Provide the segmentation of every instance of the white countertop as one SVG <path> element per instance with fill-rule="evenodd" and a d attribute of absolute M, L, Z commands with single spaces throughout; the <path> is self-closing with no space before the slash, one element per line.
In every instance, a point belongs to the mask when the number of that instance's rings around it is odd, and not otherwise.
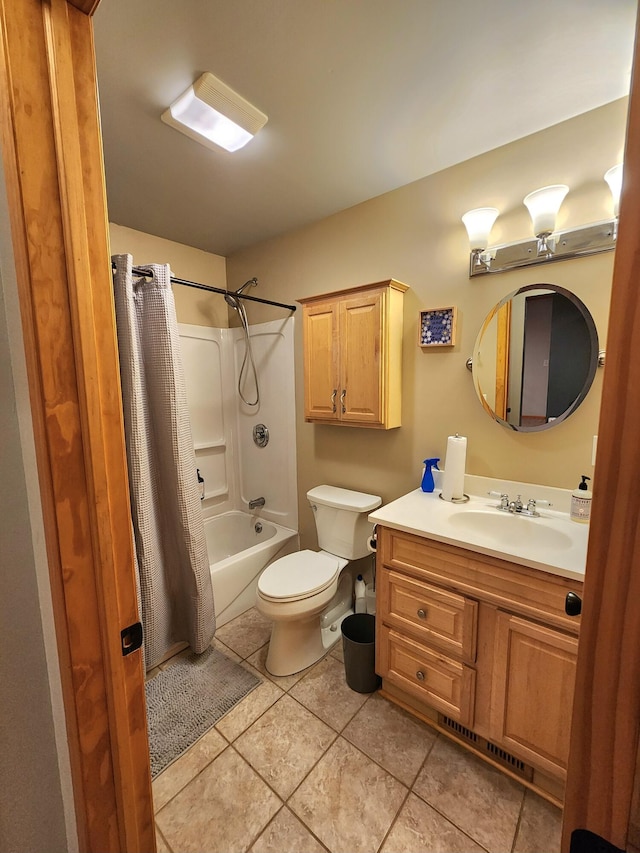
<path fill-rule="evenodd" d="M 370 522 L 517 563 L 564 577 L 584 581 L 589 525 L 571 521 L 568 514 L 547 508 L 539 508 L 540 518 L 532 518 L 504 512 L 497 509 L 498 499 L 486 496 L 470 495 L 470 500 L 461 505 L 439 499 L 440 489 L 428 494 L 418 489 L 378 509 L 368 516 Z M 461 518 L 463 513 L 470 513 L 472 518 Z"/>

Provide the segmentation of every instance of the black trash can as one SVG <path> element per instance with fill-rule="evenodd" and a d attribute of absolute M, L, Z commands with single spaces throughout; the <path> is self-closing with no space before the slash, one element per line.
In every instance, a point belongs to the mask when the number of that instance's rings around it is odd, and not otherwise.
<path fill-rule="evenodd" d="M 381 686 L 381 679 L 375 672 L 375 616 L 371 614 L 364 614 L 360 613 L 348 616 L 341 622 L 344 657 L 345 673 L 347 685 L 353 690 L 360 693 L 372 693 Z"/>

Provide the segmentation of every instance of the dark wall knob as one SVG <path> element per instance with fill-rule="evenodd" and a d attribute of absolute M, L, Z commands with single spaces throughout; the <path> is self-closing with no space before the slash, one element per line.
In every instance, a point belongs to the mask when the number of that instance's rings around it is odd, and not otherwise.
<path fill-rule="evenodd" d="M 570 616 L 576 616 L 580 615 L 582 606 L 582 600 L 575 592 L 570 592 L 566 594 L 565 605 L 565 613 Z"/>

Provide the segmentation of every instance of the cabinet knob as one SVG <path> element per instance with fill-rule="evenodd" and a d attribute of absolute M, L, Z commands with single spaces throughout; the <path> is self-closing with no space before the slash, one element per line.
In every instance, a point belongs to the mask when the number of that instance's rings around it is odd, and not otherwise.
<path fill-rule="evenodd" d="M 581 598 L 574 592 L 570 592 L 566 594 L 565 605 L 565 613 L 570 616 L 576 616 L 581 614 L 582 601 Z"/>
<path fill-rule="evenodd" d="M 417 610 L 417 616 L 422 620 L 426 619 L 427 613 L 425 609 L 421 608 Z"/>
<path fill-rule="evenodd" d="M 335 400 L 337 393 L 337 389 L 334 389 L 332 394 L 331 396 L 332 410 L 335 414 L 336 410 L 336 404 Z"/>
<path fill-rule="evenodd" d="M 425 675 L 423 671 L 419 670 L 416 673 L 416 678 L 420 681 L 424 681 L 425 679 Z"/>
<path fill-rule="evenodd" d="M 346 413 L 346 408 L 344 404 L 345 397 L 347 392 L 345 388 L 341 394 L 340 399 L 342 406 L 342 414 Z"/>

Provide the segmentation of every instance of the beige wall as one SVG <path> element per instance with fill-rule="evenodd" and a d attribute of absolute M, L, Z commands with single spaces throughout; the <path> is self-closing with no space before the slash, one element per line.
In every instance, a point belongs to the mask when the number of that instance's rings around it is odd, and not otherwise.
<path fill-rule="evenodd" d="M 134 264 L 168 263 L 174 275 L 180 278 L 226 289 L 226 261 L 224 257 L 118 225 L 110 223 L 109 228 L 111 254 L 129 253 L 133 256 Z M 222 296 L 182 285 L 173 285 L 178 322 L 225 328 L 229 326 L 228 309 Z"/>
<path fill-rule="evenodd" d="M 467 472 L 475 474 L 574 488 L 582 473 L 591 475 L 592 436 L 597 433 L 602 377 L 601 369 L 585 402 L 568 420 L 545 432 L 526 434 L 510 432 L 489 418 L 477 400 L 465 362 L 472 353 L 475 337 L 488 310 L 506 294 L 524 284 L 550 281 L 574 291 L 586 304 L 595 318 L 601 349 L 605 347 L 613 253 L 528 268 L 472 280 L 468 279 L 468 240 L 459 216 L 469 209 L 490 204 L 502 211 L 492 232 L 492 244 L 531 237 L 531 223 L 522 199 L 529 191 L 551 183 L 567 183 L 571 189 L 561 209 L 557 226 L 569 227 L 612 217 L 611 198 L 602 176 L 607 169 L 622 159 L 628 100 L 622 99 L 342 212 L 303 229 L 244 250 L 226 260 L 230 281 L 259 277 L 261 296 L 286 302 L 310 295 L 393 277 L 411 286 L 405 297 L 404 325 L 403 427 L 388 432 L 307 424 L 303 422 L 301 322 L 296 323 L 297 444 L 302 547 L 313 545 L 315 536 L 312 517 L 304 495 L 308 488 L 323 482 L 381 494 L 385 502 L 420 486 L 423 458 L 445 455 L 447 435 L 458 432 L 468 437 Z M 419 311 L 454 304 L 458 306 L 458 344 L 447 351 L 422 351 L 417 343 Z M 249 311 L 252 322 L 273 318 L 273 310 L 251 305 Z M 389 155 L 403 157 L 401 147 Z"/>

